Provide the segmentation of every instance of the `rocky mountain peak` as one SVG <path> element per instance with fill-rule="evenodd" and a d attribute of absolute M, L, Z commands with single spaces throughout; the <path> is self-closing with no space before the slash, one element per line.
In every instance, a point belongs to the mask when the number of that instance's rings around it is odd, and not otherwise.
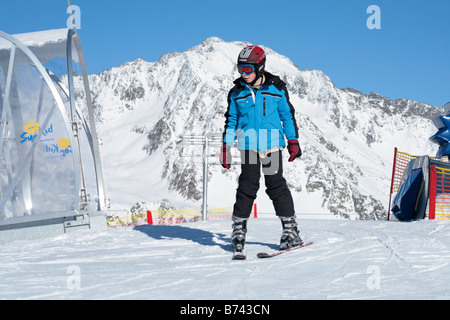
<path fill-rule="evenodd" d="M 167 193 L 175 193 L 183 199 L 196 202 L 201 198 L 202 178 L 202 164 L 179 156 L 183 152 L 175 143 L 180 136 L 189 134 L 222 133 L 228 93 L 238 75 L 235 69 L 236 57 L 246 42 L 226 42 L 215 36 L 184 52 L 167 53 L 154 63 L 139 59 L 89 77 L 100 131 L 104 142 L 105 165 L 111 158 L 110 170 L 117 170 L 117 166 L 127 167 L 130 162 L 130 154 L 134 153 L 139 160 L 132 159 L 134 174 L 128 179 L 148 190 L 128 199 L 125 195 L 116 201 L 122 203 L 130 202 L 130 207 L 136 203 L 132 198 L 137 198 L 148 203 L 168 198 Z M 438 108 L 422 103 L 405 99 L 392 100 L 375 93 L 364 94 L 352 88 L 340 89 L 320 70 L 301 70 L 289 59 L 265 47 L 267 54 L 267 70 L 285 79 L 300 129 L 300 141 L 304 156 L 299 160 L 285 166 L 286 176 L 292 190 L 298 212 L 327 212 L 353 219 L 382 218 L 386 215 L 393 150 L 398 147 L 415 154 L 434 153 L 434 148 L 427 140 L 435 131 L 431 119 L 441 112 Z M 239 168 L 234 166 L 229 172 L 223 172 L 220 166 L 212 166 L 208 174 L 211 181 L 219 181 L 224 190 L 209 189 L 212 206 L 220 202 L 225 189 L 230 195 L 228 206 L 232 206 Z M 120 180 L 112 172 L 106 177 L 110 188 L 120 188 Z M 158 177 L 157 181 L 149 182 L 145 171 L 149 166 L 159 171 L 151 175 Z M 119 137 L 129 137 L 130 144 Z"/>

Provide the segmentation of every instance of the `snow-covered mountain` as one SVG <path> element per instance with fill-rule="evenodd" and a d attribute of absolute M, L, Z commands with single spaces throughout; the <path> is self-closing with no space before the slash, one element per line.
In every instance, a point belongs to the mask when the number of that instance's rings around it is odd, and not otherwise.
<path fill-rule="evenodd" d="M 226 97 L 234 79 L 238 77 L 235 67 L 236 57 L 247 42 L 229 42 L 213 37 L 184 52 L 167 53 L 153 64 L 139 59 L 90 77 L 92 92 L 100 137 L 103 141 L 102 150 L 109 196 L 113 209 L 156 209 L 162 202 L 179 209 L 200 207 L 202 191 L 202 161 L 182 156 L 181 147 L 176 143 L 182 135 L 213 133 L 222 133 L 227 105 Z M 284 165 L 285 176 L 293 193 L 297 213 L 330 213 L 353 219 L 383 218 L 387 212 L 394 146 L 413 154 L 434 154 L 437 148 L 427 140 L 436 131 L 431 120 L 441 112 L 437 107 L 406 99 L 392 100 L 374 93 L 365 94 L 352 89 L 339 89 L 321 70 L 301 70 L 291 60 L 264 46 L 267 54 L 267 70 L 279 76 L 287 82 L 291 100 L 295 108 L 303 154 L 302 159 Z M 227 172 L 218 164 L 209 169 L 209 208 L 233 206 L 239 168 L 235 166 Z M 262 180 L 257 200 L 260 212 L 274 212 L 271 203 L 264 191 L 264 184 Z M 202 150 L 199 145 L 196 153 L 201 154 Z"/>

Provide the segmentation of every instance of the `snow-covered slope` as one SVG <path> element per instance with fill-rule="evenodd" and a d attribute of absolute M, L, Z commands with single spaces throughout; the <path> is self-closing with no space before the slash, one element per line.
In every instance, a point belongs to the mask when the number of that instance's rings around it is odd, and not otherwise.
<path fill-rule="evenodd" d="M 227 104 L 226 97 L 234 79 L 238 77 L 235 67 L 235 59 L 246 42 L 226 42 L 214 37 L 184 52 L 168 53 L 152 64 L 139 59 L 90 77 L 100 136 L 103 141 L 102 152 L 112 209 L 128 209 L 137 204 L 144 209 L 157 209 L 162 199 L 169 199 L 174 208 L 199 208 L 202 191 L 202 162 L 180 157 L 180 147 L 175 142 L 183 135 L 222 132 Z M 267 53 L 267 70 L 278 75 L 287 82 L 291 100 L 296 109 L 296 118 L 300 128 L 300 141 L 304 156 L 299 160 L 285 164 L 285 175 L 293 194 L 297 213 L 329 213 L 353 219 L 366 219 L 381 218 L 386 215 L 394 146 L 413 154 L 434 154 L 437 148 L 427 140 L 435 131 L 431 119 L 439 114 L 440 110 L 426 104 L 402 99 L 393 101 L 374 93 L 364 94 L 352 89 L 338 89 L 321 70 L 301 70 L 288 59 L 265 47 Z M 209 207 L 232 207 L 240 168 L 236 166 L 226 173 L 220 166 L 211 166 L 209 174 Z M 262 186 L 257 201 L 260 212 L 273 212 L 273 208 Z"/>
<path fill-rule="evenodd" d="M 380 221 L 319 220 L 299 220 L 302 238 L 315 244 L 269 260 L 256 259 L 256 252 L 274 249 L 279 240 L 281 229 L 280 221 L 271 215 L 249 220 L 247 261 L 231 261 L 230 220 L 220 220 L 165 226 L 141 226 L 133 228 L 110 229 L 101 233 L 84 232 L 67 234 L 55 238 L 33 241 L 21 241 L 3 245 L 0 249 L 0 299 L 193 299 L 259 300 L 308 299 L 450 299 L 448 284 L 450 280 L 450 223 L 446 221 L 422 221 L 407 223 Z"/>

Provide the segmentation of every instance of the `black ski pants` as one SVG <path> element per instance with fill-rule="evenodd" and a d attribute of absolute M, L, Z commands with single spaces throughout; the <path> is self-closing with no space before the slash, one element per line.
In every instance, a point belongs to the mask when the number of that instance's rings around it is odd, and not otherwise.
<path fill-rule="evenodd" d="M 253 151 L 241 151 L 241 173 L 239 177 L 239 184 L 237 189 L 236 200 L 233 211 L 233 215 L 240 218 L 249 218 L 253 204 L 260 186 L 261 164 L 265 180 L 266 192 L 273 203 L 276 215 L 282 217 L 290 217 L 295 215 L 293 200 L 291 193 L 287 186 L 286 181 L 283 176 L 282 161 L 282 152 L 278 151 L 271 153 L 266 158 L 261 158 L 257 152 Z"/>

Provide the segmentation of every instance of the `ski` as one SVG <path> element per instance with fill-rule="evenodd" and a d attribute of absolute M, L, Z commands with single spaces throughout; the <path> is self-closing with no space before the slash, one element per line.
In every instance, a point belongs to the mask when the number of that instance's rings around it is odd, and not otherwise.
<path fill-rule="evenodd" d="M 288 252 L 293 251 L 297 249 L 302 248 L 309 245 L 313 244 L 313 242 L 303 243 L 302 245 L 287 249 L 288 250 L 277 251 L 270 253 L 262 252 L 257 254 L 257 257 L 260 258 L 271 258 L 282 254 Z"/>
<path fill-rule="evenodd" d="M 233 255 L 232 260 L 246 260 L 246 254 L 243 252 L 234 252 Z"/>

